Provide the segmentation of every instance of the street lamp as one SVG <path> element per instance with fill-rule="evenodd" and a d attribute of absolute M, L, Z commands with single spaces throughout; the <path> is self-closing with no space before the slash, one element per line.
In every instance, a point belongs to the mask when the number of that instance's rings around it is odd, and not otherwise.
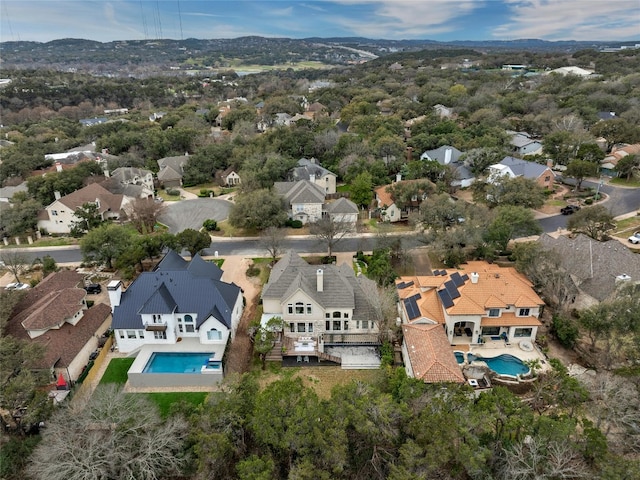
<path fill-rule="evenodd" d="M 604 182 L 604 180 L 602 176 L 600 176 L 600 180 L 597 187 L 596 193 L 594 197 L 595 202 L 596 201 L 599 200 L 599 191 Z"/>

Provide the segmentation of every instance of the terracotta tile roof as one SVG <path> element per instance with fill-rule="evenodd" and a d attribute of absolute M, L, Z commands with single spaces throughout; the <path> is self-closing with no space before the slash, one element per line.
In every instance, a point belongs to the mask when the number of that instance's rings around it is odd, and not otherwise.
<path fill-rule="evenodd" d="M 475 261 L 461 266 L 461 270 L 447 270 L 447 275 L 411 277 L 402 277 L 397 280 L 397 284 L 412 284 L 398 290 L 399 299 L 405 299 L 420 293 L 420 297 L 416 302 L 420 310 L 421 315 L 432 320 L 444 323 L 444 308 L 441 300 L 436 292 L 444 288 L 444 284 L 451 279 L 451 275 L 457 271 L 462 276 L 466 275 L 470 277 L 457 288 L 460 297 L 453 299 L 453 306 L 446 308 L 447 315 L 477 315 L 484 316 L 489 308 L 503 308 L 513 304 L 516 308 L 541 306 L 545 304 L 533 289 L 530 281 L 512 267 L 502 267 L 482 261 Z M 478 273 L 479 277 L 478 282 L 474 284 L 470 279 L 472 272 Z"/>
<path fill-rule="evenodd" d="M 442 325 L 422 324 L 403 325 L 404 340 L 414 377 L 429 383 L 449 382 L 458 383 L 464 383 L 465 379 L 451 349 Z"/>
<path fill-rule="evenodd" d="M 481 325 L 482 327 L 491 326 L 540 326 L 541 322 L 537 318 L 532 316 L 522 317 L 516 316 L 514 312 L 508 312 L 510 313 L 503 312 L 500 317 L 486 317 L 482 318 Z"/>

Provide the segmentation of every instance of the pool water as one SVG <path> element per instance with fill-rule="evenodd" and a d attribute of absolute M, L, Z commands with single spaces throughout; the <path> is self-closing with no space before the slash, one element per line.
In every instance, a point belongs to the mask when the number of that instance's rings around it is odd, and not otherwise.
<path fill-rule="evenodd" d="M 215 354 L 211 353 L 156 352 L 151 355 L 142 373 L 201 373 L 201 366 L 209 365 L 209 359 Z"/>
<path fill-rule="evenodd" d="M 511 355 L 503 354 L 496 357 L 478 357 L 468 352 L 468 361 L 471 362 L 476 360 L 485 362 L 490 369 L 499 374 L 514 376 L 527 374 L 530 370 L 528 366 L 523 363 L 520 359 Z"/>
<path fill-rule="evenodd" d="M 455 351 L 454 353 L 456 360 L 458 364 L 463 364 L 464 362 L 464 354 L 463 352 Z"/>

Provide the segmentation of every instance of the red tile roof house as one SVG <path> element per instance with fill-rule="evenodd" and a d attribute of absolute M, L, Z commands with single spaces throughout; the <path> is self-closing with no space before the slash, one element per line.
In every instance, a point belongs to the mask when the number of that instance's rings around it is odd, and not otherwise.
<path fill-rule="evenodd" d="M 95 203 L 101 216 L 104 220 L 120 218 L 120 214 L 125 202 L 125 197 L 122 195 L 114 195 L 97 183 L 94 183 L 61 198 L 58 193 L 55 201 L 39 212 L 37 225 L 39 229 L 44 229 L 50 234 L 66 234 L 70 233 L 73 225 L 78 219 L 75 215 L 75 211 L 86 203 Z"/>
<path fill-rule="evenodd" d="M 450 345 L 472 345 L 491 344 L 494 340 L 502 345 L 506 342 L 526 342 L 533 345 L 540 322 L 538 318 L 544 303 L 534 291 L 530 282 L 513 268 L 506 268 L 480 261 L 464 264 L 460 270 L 436 270 L 432 276 L 401 277 L 396 284 L 400 300 L 399 305 L 404 334 L 403 356 L 408 374 L 430 381 L 459 381 L 459 369 Z M 453 364 L 458 370 L 452 369 Z"/>
<path fill-rule="evenodd" d="M 5 330 L 7 335 L 42 346 L 45 352 L 38 367 L 50 370 L 52 382 L 61 374 L 67 382 L 77 380 L 89 360 L 89 356 L 98 346 L 98 340 L 111 325 L 111 311 L 109 306 L 100 302 L 88 309 L 85 299 L 86 293 L 83 287 L 83 276 L 75 271 L 61 271 L 49 275 L 26 294 L 24 298 L 15 306 Z"/>

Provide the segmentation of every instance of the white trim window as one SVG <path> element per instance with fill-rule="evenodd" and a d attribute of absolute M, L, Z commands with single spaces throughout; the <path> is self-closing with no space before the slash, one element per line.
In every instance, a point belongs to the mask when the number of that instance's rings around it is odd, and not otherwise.
<path fill-rule="evenodd" d="M 523 317 L 530 316 L 530 308 L 520 308 L 518 312 L 518 316 Z"/>

